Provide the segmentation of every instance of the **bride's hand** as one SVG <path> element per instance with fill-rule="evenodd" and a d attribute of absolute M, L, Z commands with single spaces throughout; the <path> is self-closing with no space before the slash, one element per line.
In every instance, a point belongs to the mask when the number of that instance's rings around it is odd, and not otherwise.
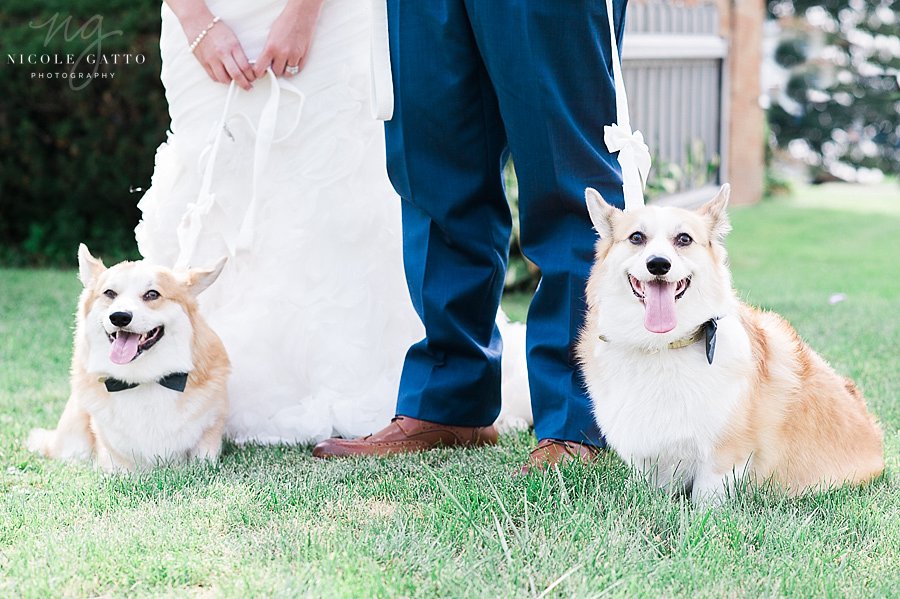
<path fill-rule="evenodd" d="M 323 0 L 289 0 L 285 8 L 273 24 L 264 48 L 254 67 L 257 78 L 262 77 L 268 67 L 271 67 L 276 76 L 293 76 L 302 69 L 306 61 L 316 24 Z"/>
<path fill-rule="evenodd" d="M 206 34 L 196 46 L 193 51 L 195 56 L 213 80 L 222 83 L 228 83 L 233 80 L 241 87 L 246 90 L 251 89 L 252 83 L 256 78 L 253 68 L 249 62 L 237 37 L 232 30 L 224 22 L 220 21 L 207 30 Z M 195 40 L 214 18 L 210 16 L 209 20 L 197 19 L 190 19 L 182 25 L 190 41 Z"/>

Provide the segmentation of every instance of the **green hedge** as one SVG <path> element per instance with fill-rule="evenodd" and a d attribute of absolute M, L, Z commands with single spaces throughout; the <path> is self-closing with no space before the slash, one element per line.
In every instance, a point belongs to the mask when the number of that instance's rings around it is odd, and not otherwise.
<path fill-rule="evenodd" d="M 169 120 L 159 74 L 159 2 L 115 0 L 4 0 L 0 18 L 0 47 L 4 66 L 0 79 L 0 263 L 8 265 L 73 265 L 78 242 L 85 242 L 98 253 L 113 259 L 137 255 L 132 231 L 140 216 L 136 206 L 141 194 L 129 192 L 131 188 L 147 188 L 153 170 L 155 149 L 164 139 Z M 68 53 L 76 59 L 87 50 L 95 56 L 100 35 L 100 53 L 112 60 L 111 55 L 144 55 L 144 64 L 98 65 L 98 73 L 115 74 L 113 79 L 68 79 L 38 79 L 32 75 L 94 71 L 86 56 L 79 65 L 19 64 L 19 55 L 65 60 Z"/>

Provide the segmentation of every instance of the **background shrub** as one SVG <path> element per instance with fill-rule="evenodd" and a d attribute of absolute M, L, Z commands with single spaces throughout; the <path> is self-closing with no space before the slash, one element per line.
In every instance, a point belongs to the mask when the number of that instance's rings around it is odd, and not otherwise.
<path fill-rule="evenodd" d="M 0 46 L 4 69 L 0 77 L 0 263 L 8 265 L 74 265 L 77 244 L 83 241 L 109 262 L 137 255 L 132 231 L 140 216 L 136 206 L 141 194 L 129 192 L 132 187 L 147 188 L 153 170 L 155 149 L 164 139 L 169 120 L 159 73 L 159 2 L 116 0 L 4 0 L 0 18 Z M 95 43 L 98 35 L 105 36 L 99 44 L 102 55 L 142 54 L 147 61 L 139 65 L 98 65 L 99 73 L 114 73 L 114 79 L 96 79 L 76 90 L 85 80 L 32 78 L 32 74 L 68 72 L 74 66 L 17 64 L 19 55 L 81 55 Z M 95 68 L 84 60 L 74 70 L 88 72 Z M 60 28 L 51 36 L 51 25 Z"/>

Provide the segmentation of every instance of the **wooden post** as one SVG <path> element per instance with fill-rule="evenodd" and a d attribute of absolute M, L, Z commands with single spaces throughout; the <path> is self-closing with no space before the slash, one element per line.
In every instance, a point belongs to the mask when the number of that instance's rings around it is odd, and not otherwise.
<path fill-rule="evenodd" d="M 762 30 L 765 17 L 765 6 L 763 0 L 720 0 L 723 34 L 728 38 L 730 47 L 727 68 L 728 94 L 726 152 L 725 176 L 732 185 L 732 202 L 736 204 L 754 203 L 762 199 L 765 171 L 764 159 L 765 129 L 765 115 L 759 101 L 761 92 L 760 73 L 762 61 Z"/>

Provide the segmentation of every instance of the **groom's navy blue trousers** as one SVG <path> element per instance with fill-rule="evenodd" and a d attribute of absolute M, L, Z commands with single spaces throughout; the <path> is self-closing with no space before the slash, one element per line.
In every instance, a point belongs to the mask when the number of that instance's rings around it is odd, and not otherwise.
<path fill-rule="evenodd" d="M 616 120 L 608 19 L 605 0 L 388 0 L 390 45 L 395 97 L 394 118 L 386 124 L 388 171 L 402 202 L 405 271 L 413 303 L 426 329 L 426 338 L 409 348 L 403 370 L 396 413 L 441 423 L 470 426 L 489 425 L 499 413 L 501 339 L 494 321 L 505 279 L 511 223 L 501 176 L 502 166 L 511 152 L 518 178 L 521 242 L 524 254 L 540 268 L 542 277 L 528 314 L 527 337 L 529 378 L 537 437 L 602 444 L 575 359 L 574 347 L 585 313 L 585 286 L 596 240 L 585 206 L 584 188 L 593 185 L 609 202 L 622 206 L 621 179 L 615 159 L 605 148 L 602 127 Z M 614 0 L 617 38 L 621 39 L 626 1 Z"/>

